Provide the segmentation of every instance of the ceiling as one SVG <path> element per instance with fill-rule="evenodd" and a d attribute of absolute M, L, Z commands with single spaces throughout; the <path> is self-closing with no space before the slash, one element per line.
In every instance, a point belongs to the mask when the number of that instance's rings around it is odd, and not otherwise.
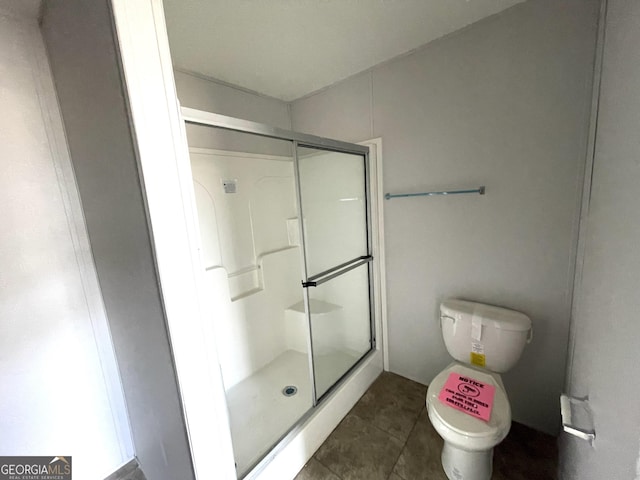
<path fill-rule="evenodd" d="M 525 0 L 163 0 L 174 67 L 193 72 L 287 101 L 294 100 L 412 50 L 433 40 Z"/>

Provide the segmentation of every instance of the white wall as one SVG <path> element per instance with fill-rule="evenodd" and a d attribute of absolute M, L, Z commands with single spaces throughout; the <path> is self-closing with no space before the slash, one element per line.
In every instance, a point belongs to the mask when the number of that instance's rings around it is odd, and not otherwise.
<path fill-rule="evenodd" d="M 79 1 L 47 2 L 42 27 L 49 54 L 94 258 L 118 360 L 130 418 L 136 455 L 148 480 L 193 478 L 193 468 L 167 330 L 147 220 L 145 202 L 137 166 L 136 149 L 132 135 L 112 26 L 109 1 L 87 2 Z"/>
<path fill-rule="evenodd" d="M 584 218 L 584 257 L 582 261 L 582 275 L 577 278 L 575 317 L 572 329 L 575 340 L 572 367 L 568 373 L 568 387 L 571 394 L 580 397 L 588 396 L 594 419 L 596 435 L 594 446 L 565 434 L 561 446 L 561 479 L 640 479 L 640 420 L 637 348 L 640 331 L 638 316 L 640 309 L 640 248 L 640 201 L 638 197 L 640 145 L 638 141 L 638 126 L 640 122 L 640 59 L 640 3 L 634 0 L 608 0 L 599 107 L 592 180 L 587 214 Z"/>
<path fill-rule="evenodd" d="M 297 224 L 296 194 L 292 158 L 197 149 L 191 151 L 191 162 L 201 238 L 203 269 L 207 269 L 209 294 L 215 296 L 217 307 L 221 313 L 211 319 L 215 327 L 219 361 L 227 390 L 273 360 L 288 349 L 285 321 L 285 309 L 302 300 L 301 275 L 301 255 L 295 238 L 290 238 L 288 219 Z M 225 193 L 223 180 L 235 180 L 236 193 Z M 299 342 L 306 345 L 306 335 Z"/>
<path fill-rule="evenodd" d="M 559 424 L 558 398 L 563 386 L 572 293 L 573 268 L 586 139 L 598 4 L 597 0 L 528 1 L 428 45 L 410 55 L 385 64 L 292 104 L 293 129 L 354 142 L 378 136 L 384 138 L 384 191 L 396 193 L 487 185 L 487 196 L 396 199 L 385 202 L 390 368 L 395 372 L 427 384 L 449 361 L 437 323 L 438 303 L 446 297 L 456 296 L 518 309 L 531 316 L 536 334 L 517 367 L 503 376 L 512 404 L 514 419 L 548 432 L 557 432 Z"/>
<path fill-rule="evenodd" d="M 0 369 L 0 455 L 72 455 L 74 478 L 99 479 L 110 474 L 133 456 L 133 451 L 125 405 L 101 296 L 99 289 L 54 89 L 41 35 L 35 19 L 12 19 L 0 14 L 0 191 L 2 208 L 0 212 Z"/>

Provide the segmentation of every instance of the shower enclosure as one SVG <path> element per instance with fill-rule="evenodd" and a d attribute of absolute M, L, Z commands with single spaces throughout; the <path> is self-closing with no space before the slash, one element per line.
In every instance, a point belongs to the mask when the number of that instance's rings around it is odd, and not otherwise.
<path fill-rule="evenodd" d="M 372 253 L 368 183 L 368 147 L 311 136 L 197 110 L 181 108 L 188 141 L 201 240 L 201 256 L 207 282 L 207 294 L 214 300 L 218 314 L 213 318 L 219 361 L 225 388 L 237 473 L 241 478 L 254 468 L 292 429 L 311 414 L 331 392 L 375 348 Z"/>

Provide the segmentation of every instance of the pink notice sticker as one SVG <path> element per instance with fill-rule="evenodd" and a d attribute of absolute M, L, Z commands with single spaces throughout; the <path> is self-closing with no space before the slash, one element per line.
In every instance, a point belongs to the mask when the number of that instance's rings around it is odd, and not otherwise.
<path fill-rule="evenodd" d="M 494 401 L 495 386 L 455 373 L 451 373 L 448 378 L 438 397 L 440 401 L 446 405 L 480 419 L 485 421 L 489 421 Z"/>

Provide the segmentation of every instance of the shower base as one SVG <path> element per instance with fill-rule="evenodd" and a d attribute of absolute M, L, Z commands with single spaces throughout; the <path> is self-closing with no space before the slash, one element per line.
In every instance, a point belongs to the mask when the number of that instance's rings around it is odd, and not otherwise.
<path fill-rule="evenodd" d="M 258 462 L 289 429 L 312 407 L 312 398 L 308 359 L 307 355 L 293 350 L 287 350 L 261 369 L 227 391 L 227 400 L 237 473 L 244 474 Z M 335 351 L 329 354 L 315 356 L 318 392 L 323 393 L 349 368 L 359 359 L 356 355 L 341 351 Z M 291 384 L 297 388 L 297 394 L 285 397 L 282 392 L 283 388 Z"/>

